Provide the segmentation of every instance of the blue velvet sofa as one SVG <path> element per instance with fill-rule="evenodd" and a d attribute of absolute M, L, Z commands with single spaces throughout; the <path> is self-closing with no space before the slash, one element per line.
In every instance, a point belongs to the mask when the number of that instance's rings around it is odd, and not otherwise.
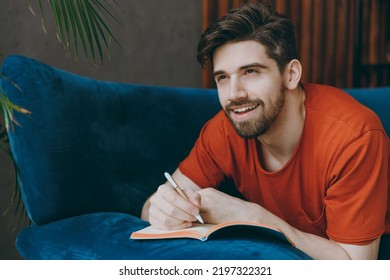
<path fill-rule="evenodd" d="M 158 240 L 129 240 L 130 233 L 149 224 L 139 219 L 143 203 L 164 180 L 163 171 L 172 172 L 190 150 L 203 124 L 221 109 L 215 90 L 150 86 L 99 81 L 75 75 L 23 56 L 8 56 L 3 64 L 1 72 L 8 79 L 2 79 L 1 84 L 11 101 L 31 111 L 31 115 L 16 114 L 19 125 L 9 130 L 11 147 L 20 171 L 21 192 L 25 206 L 32 223 L 18 234 L 16 245 L 19 252 L 25 259 L 311 259 L 306 254 L 287 243 L 263 236 L 254 237 L 250 235 L 222 236 L 206 242 L 188 239 Z M 378 113 L 386 129 L 390 133 L 390 88 L 382 89 L 350 90 L 351 94 Z M 223 190 L 234 195 L 238 195 L 229 181 L 223 185 Z M 389 250 L 381 247 L 381 258 L 385 257 Z"/>

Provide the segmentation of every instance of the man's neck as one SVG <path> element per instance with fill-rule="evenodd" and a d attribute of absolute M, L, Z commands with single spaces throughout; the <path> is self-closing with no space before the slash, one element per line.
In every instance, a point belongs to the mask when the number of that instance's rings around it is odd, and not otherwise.
<path fill-rule="evenodd" d="M 305 94 L 302 88 L 299 87 L 295 90 L 286 92 L 286 97 L 284 106 L 279 116 L 269 131 L 258 138 L 261 150 L 259 152 L 260 160 L 264 169 L 273 172 L 280 170 L 289 160 L 293 154 L 299 142 L 304 126 L 306 112 L 304 106 Z"/>

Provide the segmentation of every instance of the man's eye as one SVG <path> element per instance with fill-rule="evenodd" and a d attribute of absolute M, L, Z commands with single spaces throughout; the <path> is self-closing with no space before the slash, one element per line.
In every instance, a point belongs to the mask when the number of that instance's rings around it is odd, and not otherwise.
<path fill-rule="evenodd" d="M 245 74 L 250 74 L 255 73 L 257 72 L 253 69 L 247 69 L 245 72 Z"/>
<path fill-rule="evenodd" d="M 220 81 L 226 79 L 226 76 L 225 75 L 221 75 L 217 77 L 217 81 Z"/>

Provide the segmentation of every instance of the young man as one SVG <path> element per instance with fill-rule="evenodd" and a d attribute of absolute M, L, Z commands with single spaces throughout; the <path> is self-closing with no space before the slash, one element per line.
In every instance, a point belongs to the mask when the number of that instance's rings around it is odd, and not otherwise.
<path fill-rule="evenodd" d="M 381 235 L 390 231 L 388 209 L 389 141 L 378 117 L 347 94 L 329 86 L 300 83 L 302 69 L 296 53 L 293 27 L 291 21 L 260 4 L 250 4 L 233 10 L 205 31 L 198 45 L 198 59 L 201 64 L 211 61 L 222 110 L 204 126 L 196 143 L 188 157 L 180 164 L 173 177 L 189 197 L 190 202 L 178 195 L 169 183 L 162 184 L 146 203 L 141 216 L 157 228 L 172 229 L 190 227 L 199 213 L 207 223 L 218 223 L 237 220 L 254 221 L 275 226 L 288 235 L 298 248 L 316 259 L 376 259 Z M 218 185 L 227 177 L 231 177 L 246 200 L 232 197 L 217 190 Z"/>

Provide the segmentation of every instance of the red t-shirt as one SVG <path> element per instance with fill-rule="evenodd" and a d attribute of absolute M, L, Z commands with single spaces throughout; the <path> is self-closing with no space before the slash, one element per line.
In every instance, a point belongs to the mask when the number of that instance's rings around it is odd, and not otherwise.
<path fill-rule="evenodd" d="M 390 212 L 388 204 L 390 143 L 379 119 L 373 112 L 356 101 L 349 95 L 336 88 L 322 85 L 306 84 L 304 88 L 306 96 L 305 104 L 306 116 L 303 132 L 292 156 L 282 169 L 276 172 L 268 172 L 263 169 L 259 160 L 256 139 L 244 139 L 239 136 L 223 111 L 219 112 L 215 117 L 205 124 L 195 145 L 189 155 L 179 166 L 180 171 L 200 187 L 217 187 L 227 177 L 232 178 L 241 194 L 249 201 L 257 203 L 298 229 L 343 243 L 352 244 L 366 244 L 378 238 L 385 231 L 390 233 Z"/>

